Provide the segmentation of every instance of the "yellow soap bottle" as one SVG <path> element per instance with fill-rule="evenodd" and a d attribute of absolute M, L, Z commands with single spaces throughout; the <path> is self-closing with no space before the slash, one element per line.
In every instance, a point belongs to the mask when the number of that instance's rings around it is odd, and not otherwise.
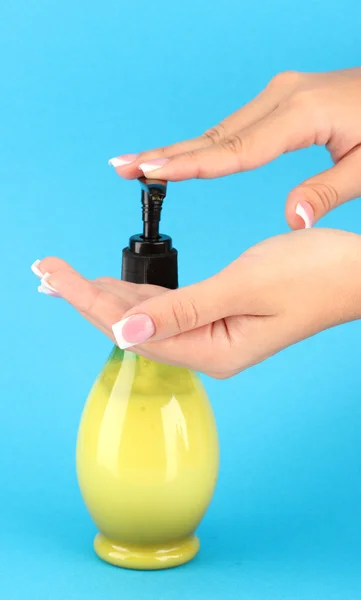
<path fill-rule="evenodd" d="M 158 363 L 115 347 L 91 390 L 81 419 L 77 444 L 77 471 L 80 488 L 87 508 L 99 531 L 93 544 L 99 557 L 113 565 L 133 569 L 162 569 L 180 565 L 192 559 L 198 553 L 199 541 L 195 532 L 211 501 L 216 483 L 219 463 L 219 450 L 216 426 L 211 406 L 204 388 L 198 376 L 189 370 Z M 158 234 L 161 209 L 166 190 L 164 182 L 142 180 L 143 234 L 131 238 L 129 247 L 123 251 L 122 278 L 137 283 L 150 283 L 171 288 L 177 287 L 177 251 L 172 248 L 171 238 Z"/>

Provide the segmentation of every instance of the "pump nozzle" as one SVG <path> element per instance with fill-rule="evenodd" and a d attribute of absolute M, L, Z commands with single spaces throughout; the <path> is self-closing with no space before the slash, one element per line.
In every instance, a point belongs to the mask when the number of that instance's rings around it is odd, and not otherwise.
<path fill-rule="evenodd" d="M 143 230 L 143 236 L 144 240 L 155 240 L 159 239 L 159 225 L 161 217 L 162 204 L 166 195 L 167 185 L 165 181 L 142 178 L 139 179 L 142 190 L 142 208 Z"/>

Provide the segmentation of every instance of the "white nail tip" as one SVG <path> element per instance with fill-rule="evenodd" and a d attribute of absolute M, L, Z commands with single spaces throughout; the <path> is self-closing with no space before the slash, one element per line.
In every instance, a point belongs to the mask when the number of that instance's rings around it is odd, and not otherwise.
<path fill-rule="evenodd" d="M 36 260 L 31 266 L 31 269 L 33 273 L 37 276 L 41 278 L 43 277 L 43 274 L 38 267 L 41 261 L 40 260 Z"/>
<path fill-rule="evenodd" d="M 151 172 L 155 170 L 159 169 L 164 165 L 155 165 L 147 163 L 143 163 L 139 165 L 139 169 L 145 173 Z"/>
<path fill-rule="evenodd" d="M 56 292 L 51 291 L 49 288 L 45 287 L 42 285 L 41 284 L 38 288 L 38 292 L 47 295 L 55 297 L 60 297 L 60 295 Z"/>
<path fill-rule="evenodd" d="M 50 275 L 49 273 L 45 273 L 42 277 L 41 282 L 41 286 L 39 287 L 42 287 L 49 291 L 57 294 L 57 292 L 48 282 Z"/>
<path fill-rule="evenodd" d="M 133 161 L 129 160 L 125 160 L 117 157 L 114 157 L 108 161 L 108 164 L 114 167 L 120 167 L 131 164 Z"/>
<path fill-rule="evenodd" d="M 296 214 L 301 217 L 305 224 L 305 228 L 311 228 L 312 226 L 312 224 L 308 215 L 306 211 L 301 204 L 297 204 L 296 209 Z"/>
<path fill-rule="evenodd" d="M 112 329 L 116 342 L 116 343 L 119 348 L 124 350 L 130 347 L 134 346 L 134 343 L 130 343 L 124 339 L 123 334 L 123 328 L 125 324 L 131 317 L 128 317 L 112 325 Z"/>

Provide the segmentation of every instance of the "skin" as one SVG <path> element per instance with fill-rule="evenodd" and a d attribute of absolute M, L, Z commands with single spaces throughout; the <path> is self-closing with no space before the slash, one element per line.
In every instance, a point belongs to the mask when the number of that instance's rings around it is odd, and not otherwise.
<path fill-rule="evenodd" d="M 139 354 L 158 361 L 190 368 L 220 379 L 230 377 L 287 347 L 320 331 L 361 317 L 361 236 L 336 230 L 310 229 L 286 234 L 269 239 L 249 249 L 236 260 L 215 276 L 193 285 L 172 291 L 153 286 L 132 284 L 109 278 L 102 278 L 91 281 L 83 277 L 62 260 L 50 257 L 40 262 L 39 268 L 42 273 L 48 272 L 47 282 L 84 317 L 113 340 L 112 325 L 125 317 L 133 315 L 147 315 L 154 323 L 155 333 L 149 342 L 130 348 Z"/>
<path fill-rule="evenodd" d="M 170 181 L 178 181 L 193 178 L 214 178 L 261 167 L 284 153 L 316 145 L 326 146 L 334 163 L 334 167 L 303 182 L 291 191 L 286 201 L 286 219 L 292 229 L 304 228 L 305 223 L 296 213 L 296 206 L 300 201 L 309 212 L 314 223 L 328 212 L 343 203 L 361 195 L 361 67 L 334 72 L 310 74 L 293 72 L 287 72 L 276 75 L 258 96 L 217 125 L 196 138 L 131 156 L 132 161 L 115 169 L 121 177 L 128 179 L 139 177 L 139 165 L 155 166 L 152 160 L 169 159 L 163 166 L 151 172 L 158 178 Z"/>
<path fill-rule="evenodd" d="M 51 274 L 45 280 L 87 319 L 113 340 L 112 324 L 132 315 L 147 315 L 155 333 L 149 340 L 130 349 L 159 361 L 191 368 L 218 378 L 227 378 L 263 360 L 288 346 L 330 327 L 361 317 L 361 236 L 335 230 L 305 230 L 305 220 L 298 215 L 297 207 L 301 206 L 310 226 L 333 208 L 361 195 L 361 68 L 337 72 L 317 74 L 283 73 L 275 77 L 256 98 L 203 135 L 187 141 L 135 155 L 119 157 L 124 166 L 116 167 L 118 175 L 128 179 L 138 178 L 143 174 L 172 182 L 192 178 L 213 178 L 260 167 L 284 153 L 314 145 L 325 145 L 335 163 L 332 168 L 309 179 L 291 191 L 286 202 L 286 219 L 294 232 L 269 239 L 251 248 L 214 277 L 180 290 L 170 291 L 152 286 L 140 286 L 105 277 L 90 282 L 58 258 L 45 258 L 39 265 L 40 272 Z"/>

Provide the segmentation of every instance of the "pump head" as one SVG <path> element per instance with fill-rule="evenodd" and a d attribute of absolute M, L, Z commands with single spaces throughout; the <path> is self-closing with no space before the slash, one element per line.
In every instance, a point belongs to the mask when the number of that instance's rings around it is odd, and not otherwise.
<path fill-rule="evenodd" d="M 173 289 L 178 288 L 178 279 L 177 250 L 172 247 L 172 239 L 168 236 L 159 233 L 159 227 L 163 202 L 166 195 L 167 185 L 164 181 L 140 178 L 143 228 L 143 233 L 131 236 L 128 247 L 123 250 L 122 279 L 134 283 L 145 283 Z"/>
<path fill-rule="evenodd" d="M 164 181 L 141 178 L 140 181 L 142 192 L 141 198 L 142 206 L 143 230 L 143 236 L 145 240 L 157 240 L 159 237 L 159 226 L 163 201 L 166 195 L 167 185 Z"/>

